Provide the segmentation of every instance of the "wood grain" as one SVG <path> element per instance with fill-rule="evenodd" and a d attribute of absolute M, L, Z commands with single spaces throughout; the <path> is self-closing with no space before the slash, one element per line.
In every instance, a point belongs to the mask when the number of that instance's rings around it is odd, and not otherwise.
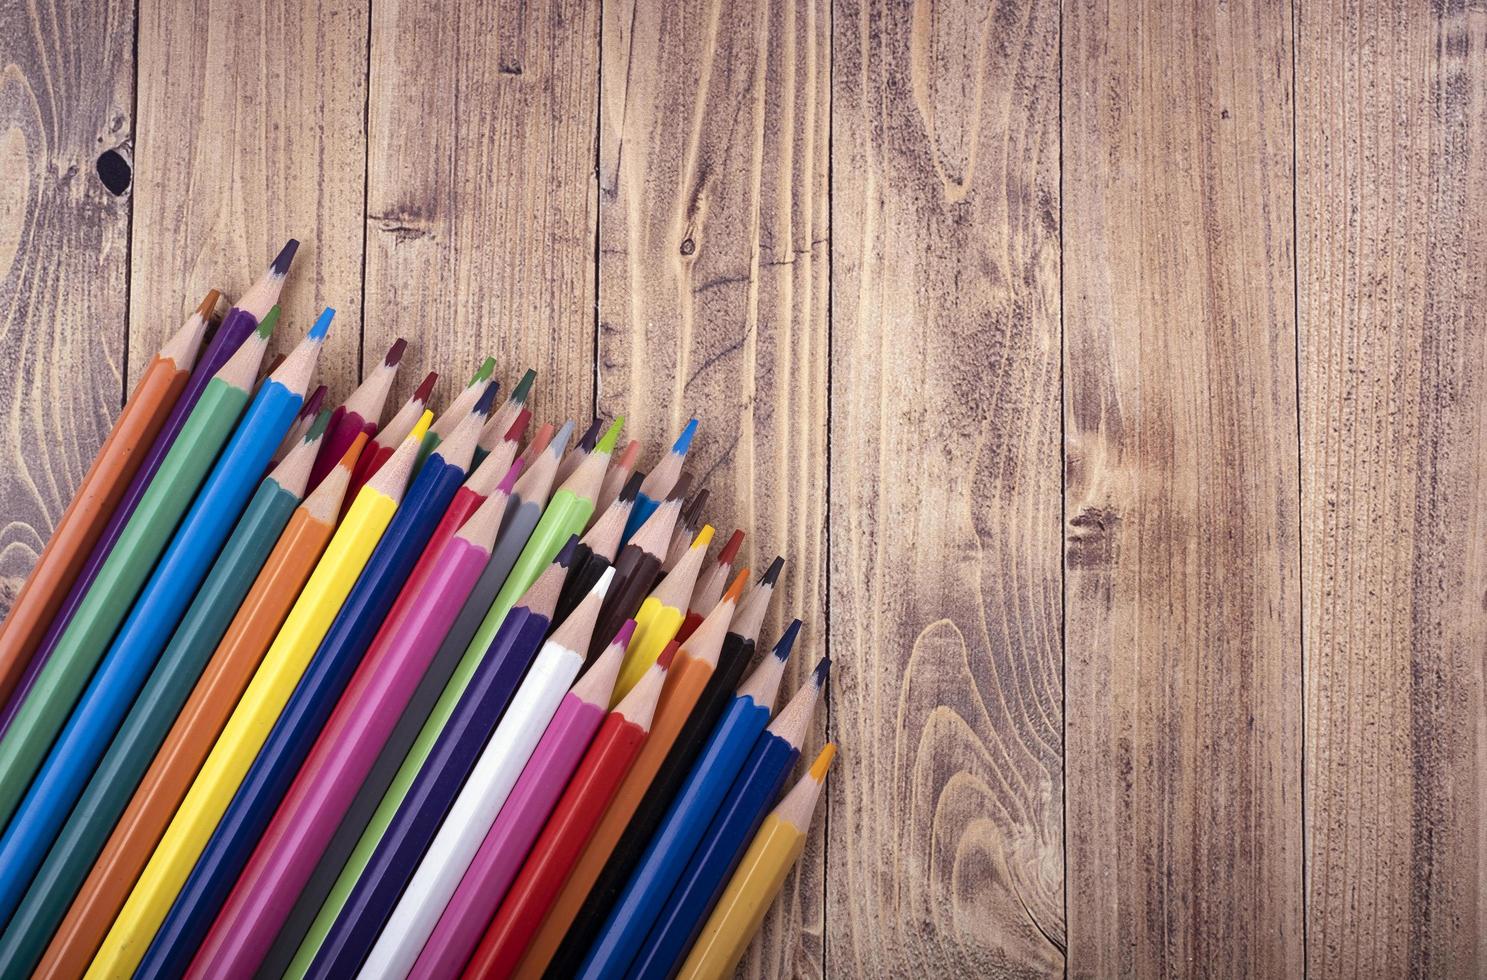
<path fill-rule="evenodd" d="M 123 404 L 128 297 L 126 287 L 130 191 L 115 195 L 105 188 L 96 170 L 97 157 L 111 150 L 128 157 L 133 130 L 133 2 L 108 0 L 78 8 L 69 2 L 0 4 L 0 346 L 5 363 L 0 375 L 0 591 L 0 617 L 7 612 Z M 169 308 L 177 326 L 191 304 L 179 301 Z"/>
<path fill-rule="evenodd" d="M 1487 13 L 1478 5 L 1349 4 L 1328 2 L 1301 6 L 1297 42 L 1298 289 L 1300 314 L 1307 740 L 1309 976 L 1481 977 L 1487 972 L 1487 751 L 1484 663 L 1487 634 L 1487 466 L 1484 462 L 1487 344 L 1487 231 L 1480 217 L 1487 208 Z"/>
<path fill-rule="evenodd" d="M 528 366 L 538 371 L 533 404 L 537 422 L 577 418 L 581 430 L 593 411 L 595 189 L 593 175 L 596 138 L 599 0 L 443 4 L 426 0 L 380 0 L 372 5 L 370 140 L 368 168 L 365 368 L 373 366 L 399 334 L 411 339 L 392 401 L 397 405 L 430 368 L 442 372 L 440 404 L 458 392 L 483 357 L 496 356 L 498 380 L 506 392 Z"/>
<path fill-rule="evenodd" d="M 1064 11 L 1065 508 L 1069 963 L 1071 976 L 1299 976 L 1302 970 L 1301 687 L 1292 207 L 1290 12 L 1259 1 L 1155 8 L 1082 0 Z"/>
<path fill-rule="evenodd" d="M 302 241 L 282 301 L 285 315 L 275 339 L 277 350 L 290 350 L 325 305 L 339 311 L 321 361 L 320 379 L 329 385 L 333 405 L 356 383 L 360 327 L 367 5 L 351 0 L 139 0 L 139 130 L 135 155 L 135 206 L 131 260 L 130 367 L 137 371 L 181 319 L 181 311 L 212 286 L 234 299 L 255 280 L 288 237 Z"/>
<path fill-rule="evenodd" d="M 745 556 L 759 571 L 777 553 L 787 556 L 786 573 L 761 639 L 771 644 L 785 621 L 799 615 L 807 624 L 783 687 L 781 704 L 825 650 L 825 546 L 827 403 L 829 9 L 822 0 L 687 0 L 673 4 L 612 0 L 604 6 L 599 174 L 599 381 L 602 412 L 626 414 L 628 433 L 643 441 L 642 466 L 654 464 L 692 414 L 702 420 L 687 466 L 711 493 L 705 515 L 724 538 L 736 526 L 747 530 Z M 821 973 L 823 850 L 816 846 L 804 857 L 743 968 L 744 975 L 811 976 Z M 807 754 L 824 741 L 824 721 Z"/>
<path fill-rule="evenodd" d="M 834 15 L 831 645 L 837 663 L 832 722 L 844 749 L 830 789 L 827 967 L 833 976 L 1062 976 L 1064 965 L 1059 617 L 1059 316 L 1058 3 L 1007 5 L 837 0 Z"/>

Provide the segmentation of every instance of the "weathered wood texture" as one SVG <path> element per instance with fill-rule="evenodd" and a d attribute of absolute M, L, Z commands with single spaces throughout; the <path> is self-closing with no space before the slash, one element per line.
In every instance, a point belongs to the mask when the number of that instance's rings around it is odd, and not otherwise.
<path fill-rule="evenodd" d="M 365 156 L 362 115 L 365 98 L 367 12 L 357 0 L 140 0 L 138 41 L 139 81 L 131 271 L 130 368 L 137 372 L 181 319 L 190 299 L 215 286 L 234 299 L 257 278 L 288 237 L 303 242 L 281 303 L 284 312 L 275 347 L 290 350 L 326 304 L 339 310 L 322 358 L 320 375 L 335 400 L 349 393 L 356 380 L 360 324 L 359 283 L 362 258 L 361 226 Z"/>
<path fill-rule="evenodd" d="M 441 4 L 410 0 L 380 0 L 372 5 L 367 206 L 366 322 L 364 368 L 374 367 L 397 335 L 413 338 L 392 402 L 399 403 L 430 368 L 442 372 L 440 404 L 459 392 L 483 356 L 497 357 L 497 379 L 507 391 L 527 366 L 538 370 L 533 406 L 538 421 L 588 420 L 593 408 L 595 190 L 593 176 L 596 134 L 599 0 Z"/>
<path fill-rule="evenodd" d="M 1291 138 L 1291 19 L 1287 9 L 1258 1 L 1165 8 L 1081 0 L 1065 6 L 1063 45 L 1065 515 L 1069 960 L 1071 976 L 1298 976 L 1303 968 L 1300 627 Z"/>
<path fill-rule="evenodd" d="M 1312 977 L 1374 976 L 1477 977 L 1487 971 L 1487 716 L 1483 674 L 1487 647 L 1487 468 L 1484 464 L 1487 344 L 1487 226 L 1487 12 L 1478 5 L 1353 4 L 1326 2 L 1300 5 L 1297 42 L 1298 228 L 1307 735 L 1308 971 Z"/>
<path fill-rule="evenodd" d="M 602 412 L 626 415 L 628 433 L 642 440 L 644 466 L 660 458 L 690 414 L 703 419 L 687 468 L 711 492 L 706 517 L 724 537 L 735 527 L 746 529 L 746 560 L 759 571 L 777 553 L 787 557 L 786 574 L 761 640 L 770 644 L 792 616 L 807 623 L 781 694 L 781 704 L 826 650 L 825 583 L 827 428 L 828 181 L 830 12 L 826 2 L 689 0 L 673 4 L 620 0 L 606 4 L 603 31 L 599 184 L 599 387 Z M 824 847 L 813 846 L 787 887 L 744 969 L 745 975 L 810 976 L 822 970 Z"/>
<path fill-rule="evenodd" d="M 1061 976 L 1064 970 L 1060 682 L 1058 5 L 1046 2 L 1000 6 L 836 0 L 833 90 L 832 649 L 838 665 L 831 722 L 844 752 L 830 795 L 827 967 L 834 976 Z"/>
<path fill-rule="evenodd" d="M 42 0 L 36 3 L 0 2 L 0 355 L 0 610 L 7 610 L 115 419 L 122 399 L 128 301 L 126 285 L 130 191 L 115 196 L 98 180 L 94 161 L 107 150 L 129 154 L 134 76 L 132 43 L 134 10 L 131 0 L 104 0 L 81 9 L 66 0 Z M 178 324 L 190 302 L 172 303 L 171 314 Z"/>

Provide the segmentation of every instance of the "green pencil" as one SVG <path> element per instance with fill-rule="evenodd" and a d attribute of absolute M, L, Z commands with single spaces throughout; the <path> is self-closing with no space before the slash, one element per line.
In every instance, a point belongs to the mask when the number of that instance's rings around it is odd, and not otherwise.
<path fill-rule="evenodd" d="M 0 977 L 32 971 L 142 778 L 191 691 L 304 494 L 331 411 L 323 410 L 293 449 L 260 484 L 69 817 L 0 939 Z"/>
<path fill-rule="evenodd" d="M 277 306 L 264 316 L 258 328 L 209 382 L 61 638 L 0 742 L 0 825 L 8 821 L 49 748 L 156 563 L 246 407 L 278 315 Z"/>
<path fill-rule="evenodd" d="M 494 358 L 486 357 L 467 386 L 436 419 L 425 434 L 414 467 L 419 467 L 457 424 L 468 415 L 483 394 L 494 371 L 495 363 Z"/>

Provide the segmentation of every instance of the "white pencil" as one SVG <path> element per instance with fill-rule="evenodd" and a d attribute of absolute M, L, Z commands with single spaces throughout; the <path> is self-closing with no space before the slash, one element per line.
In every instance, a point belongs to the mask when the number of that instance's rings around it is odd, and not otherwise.
<path fill-rule="evenodd" d="M 374 945 L 358 977 L 381 980 L 406 978 L 561 702 L 581 670 L 604 596 L 614 575 L 610 568 L 543 646 L 482 753 Z"/>

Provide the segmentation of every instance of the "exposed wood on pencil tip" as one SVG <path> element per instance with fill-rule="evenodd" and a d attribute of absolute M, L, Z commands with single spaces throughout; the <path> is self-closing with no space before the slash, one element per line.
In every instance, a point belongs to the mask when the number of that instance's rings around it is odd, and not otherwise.
<path fill-rule="evenodd" d="M 328 425 L 332 413 L 329 409 L 319 410 L 317 401 L 317 407 L 311 410 L 316 412 L 315 418 L 303 438 L 303 442 L 310 443 L 319 441 L 323 435 Z M 325 389 L 323 385 L 317 390 L 316 395 L 323 398 Z"/>
<path fill-rule="evenodd" d="M 359 432 L 330 472 L 323 477 L 301 506 L 318 522 L 325 524 L 335 524 L 350 483 L 351 475 L 356 463 L 370 440 L 366 432 Z"/>
<path fill-rule="evenodd" d="M 447 464 L 453 464 L 464 470 L 469 470 L 480 431 L 484 421 L 484 414 L 473 409 L 433 451 Z"/>
<path fill-rule="evenodd" d="M 581 652 L 587 651 L 591 644 L 604 597 L 612 580 L 612 573 L 601 577 L 552 634 L 551 641 L 567 649 Z M 551 589 L 543 594 L 546 614 L 551 617 L 564 576 L 562 569 L 568 566 L 552 565 L 549 570 L 559 572 L 552 579 Z M 570 545 L 576 546 L 576 538 L 570 538 Z"/>
<path fill-rule="evenodd" d="M 416 465 L 422 439 L 432 420 L 432 412 L 425 411 L 419 422 L 393 453 L 364 484 L 359 494 L 375 491 L 395 501 L 401 500 Z"/>
<path fill-rule="evenodd" d="M 305 434 L 273 469 L 268 477 L 297 498 L 303 497 L 319 450 L 319 444 L 326 428 L 331 414 L 328 409 L 319 413 Z"/>
<path fill-rule="evenodd" d="M 301 417 L 309 417 L 318 414 L 328 391 L 327 385 L 321 383 L 316 388 L 306 400 L 300 412 Z M 325 416 L 329 419 L 329 410 Z"/>
<path fill-rule="evenodd" d="M 768 726 L 768 730 L 798 748 L 802 745 L 820 699 L 828 663 L 823 657 L 808 682 L 801 685 Z"/>
<path fill-rule="evenodd" d="M 213 288 L 202 303 L 166 341 L 161 347 L 158 355 L 161 359 L 172 361 L 178 370 L 185 371 L 193 367 L 207 332 L 208 323 L 219 292 Z"/>

